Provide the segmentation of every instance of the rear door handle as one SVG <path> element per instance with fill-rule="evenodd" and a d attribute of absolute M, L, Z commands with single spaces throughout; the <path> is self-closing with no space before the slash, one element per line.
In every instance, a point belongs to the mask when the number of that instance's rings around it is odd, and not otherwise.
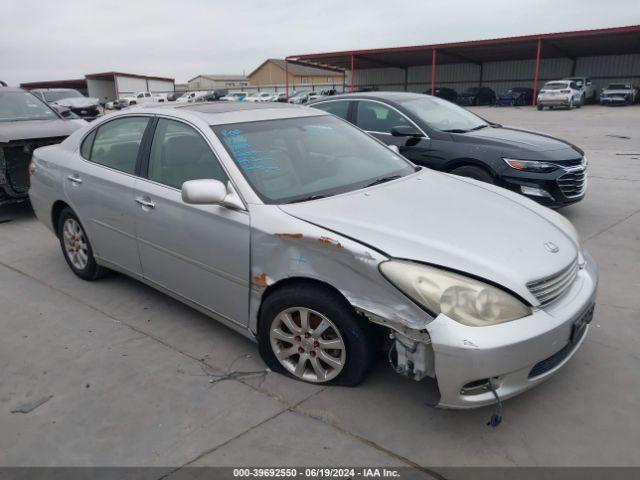
<path fill-rule="evenodd" d="M 147 197 L 136 197 L 135 200 L 137 203 L 144 207 L 150 208 L 151 209 L 155 208 L 155 203 L 152 201 Z"/>
<path fill-rule="evenodd" d="M 82 183 L 82 179 L 76 174 L 72 174 L 67 177 L 69 181 L 73 182 L 73 183 L 78 185 Z"/>

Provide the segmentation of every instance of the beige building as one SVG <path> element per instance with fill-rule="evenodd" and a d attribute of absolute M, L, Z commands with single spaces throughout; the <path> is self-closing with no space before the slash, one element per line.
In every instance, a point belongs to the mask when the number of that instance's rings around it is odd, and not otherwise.
<path fill-rule="evenodd" d="M 188 80 L 188 90 L 192 91 L 197 90 L 233 89 L 239 89 L 249 85 L 249 81 L 247 77 L 243 75 L 226 75 L 202 74 Z"/>
<path fill-rule="evenodd" d="M 289 78 L 289 83 L 292 87 L 306 85 L 341 86 L 343 83 L 343 73 L 339 71 L 307 66 L 296 64 L 289 62 L 288 68 Z M 253 71 L 248 76 L 251 86 L 278 86 L 285 85 L 285 60 L 277 59 L 267 59 Z"/>

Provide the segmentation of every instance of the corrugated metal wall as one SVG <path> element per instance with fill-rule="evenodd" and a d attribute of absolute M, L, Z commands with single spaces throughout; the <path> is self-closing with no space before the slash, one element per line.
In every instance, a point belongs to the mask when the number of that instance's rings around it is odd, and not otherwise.
<path fill-rule="evenodd" d="M 575 76 L 590 76 L 599 88 L 616 81 L 625 81 L 640 85 L 640 54 L 597 57 L 585 57 L 576 59 Z M 536 59 L 485 63 L 482 68 L 482 85 L 489 87 L 500 93 L 513 86 L 533 86 Z M 454 88 L 458 93 L 470 87 L 479 85 L 481 69 L 479 65 L 471 63 L 436 65 L 436 86 Z M 380 90 L 401 91 L 405 90 L 405 70 L 396 68 L 375 68 L 377 69 L 355 70 L 355 88 L 374 87 Z M 546 81 L 572 76 L 573 61 L 566 58 L 543 59 L 540 64 L 540 86 Z M 431 88 L 431 65 L 409 67 L 407 75 L 407 91 L 424 92 Z"/>

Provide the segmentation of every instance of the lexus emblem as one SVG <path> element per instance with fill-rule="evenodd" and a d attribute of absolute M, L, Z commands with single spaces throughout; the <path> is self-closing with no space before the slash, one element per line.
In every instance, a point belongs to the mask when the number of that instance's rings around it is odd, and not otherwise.
<path fill-rule="evenodd" d="M 552 242 L 545 242 L 544 245 L 545 249 L 551 253 L 556 253 L 559 251 L 559 247 L 555 244 Z"/>

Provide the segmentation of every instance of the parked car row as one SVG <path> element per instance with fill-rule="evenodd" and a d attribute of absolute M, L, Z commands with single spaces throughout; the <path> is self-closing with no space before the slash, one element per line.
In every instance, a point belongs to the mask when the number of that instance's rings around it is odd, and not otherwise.
<path fill-rule="evenodd" d="M 383 350 L 395 373 L 437 386 L 437 407 L 475 408 L 511 397 L 543 382 L 560 369 L 584 342 L 593 317 L 598 269 L 569 221 L 557 213 L 496 185 L 502 185 L 535 198 L 548 194 L 561 203 L 578 199 L 584 194 L 585 155 L 577 147 L 552 138 L 494 124 L 443 99 L 408 93 L 364 93 L 319 99 L 309 108 L 289 104 L 241 103 L 189 103 L 178 108 L 152 103 L 97 119 L 57 145 L 37 149 L 32 157 L 30 199 L 38 219 L 56 235 L 68 266 L 79 278 L 93 282 L 114 269 L 167 293 L 256 341 L 262 357 L 270 369 L 307 383 L 355 386 L 364 379 Z M 469 165 L 458 162 L 474 151 L 479 152 Z M 499 411 L 490 420 L 495 427 L 500 421 Z"/>

